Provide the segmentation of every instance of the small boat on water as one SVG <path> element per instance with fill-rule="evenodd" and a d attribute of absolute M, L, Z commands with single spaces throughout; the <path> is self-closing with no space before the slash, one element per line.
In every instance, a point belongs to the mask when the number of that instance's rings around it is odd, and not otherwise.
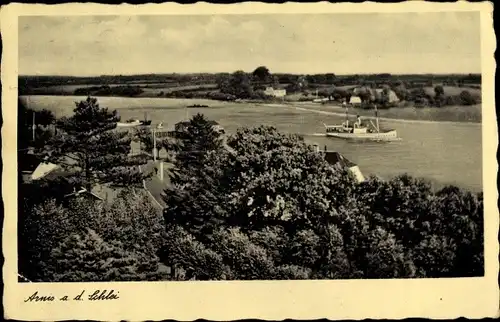
<path fill-rule="evenodd" d="M 130 127 L 143 126 L 147 126 L 151 125 L 152 120 L 148 120 L 145 112 L 145 115 L 144 120 L 132 119 L 130 119 L 125 122 L 118 122 L 117 125 L 119 127 Z"/>
<path fill-rule="evenodd" d="M 396 141 L 400 140 L 395 129 L 380 129 L 377 109 L 375 106 L 375 113 L 376 125 L 370 120 L 371 127 L 361 123 L 361 118 L 357 115 L 357 121 L 353 123 L 350 123 L 348 113 L 348 109 L 346 106 L 346 121 L 339 125 L 328 125 L 324 124 L 326 131 L 326 136 L 344 139 L 374 141 Z"/>
<path fill-rule="evenodd" d="M 187 108 L 207 108 L 210 106 L 206 105 L 195 104 L 187 106 Z"/>
<path fill-rule="evenodd" d="M 125 122 L 119 122 L 117 123 L 117 127 L 135 127 L 140 125 L 143 123 L 139 120 L 130 119 L 132 120 L 128 120 Z"/>

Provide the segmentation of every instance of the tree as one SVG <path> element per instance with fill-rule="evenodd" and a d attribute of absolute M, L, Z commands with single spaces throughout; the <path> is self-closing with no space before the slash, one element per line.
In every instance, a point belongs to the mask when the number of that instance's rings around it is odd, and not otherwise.
<path fill-rule="evenodd" d="M 275 243 L 267 244 L 261 241 L 268 240 L 265 236 L 272 232 L 268 230 L 258 231 L 250 235 L 237 228 L 217 229 L 212 237 L 203 244 L 179 226 L 170 226 L 166 235 L 165 244 L 162 257 L 168 265 L 174 265 L 181 273 L 177 279 L 186 280 L 192 279 L 201 280 L 256 280 L 279 279 L 307 279 L 312 277 L 310 268 L 286 263 L 286 260 L 282 261 L 276 260 L 273 250 Z M 286 239 L 278 239 L 280 256 L 286 256 Z M 261 237 L 260 242 L 253 240 L 256 233 Z"/>
<path fill-rule="evenodd" d="M 372 98 L 371 90 L 367 88 L 362 88 L 362 89 L 358 91 L 357 95 L 359 96 L 363 103 L 364 102 L 369 102 L 373 99 Z"/>
<path fill-rule="evenodd" d="M 399 81 L 396 86 L 395 85 L 392 89 L 400 101 L 404 101 L 409 99 L 410 94 L 404 82 L 400 81 Z"/>
<path fill-rule="evenodd" d="M 53 200 L 40 205 L 20 217 L 19 226 L 19 270 L 22 275 L 33 281 L 55 282 L 60 281 L 78 281 L 82 282 L 103 281 L 154 280 L 166 278 L 162 272 L 157 254 L 163 242 L 164 226 L 162 216 L 153 206 L 148 196 L 134 190 L 124 190 L 112 204 L 90 202 L 83 200 L 75 200 L 67 207 L 58 206 Z"/>
<path fill-rule="evenodd" d="M 144 258 L 140 252 L 125 251 L 121 242 L 114 240 L 110 241 L 106 241 L 98 234 L 90 229 L 83 233 L 72 234 L 67 237 L 53 249 L 50 255 L 50 264 L 51 271 L 47 270 L 51 273 L 50 282 L 92 282 L 105 281 L 109 282 L 120 281 L 149 280 L 155 280 L 154 271 L 152 272 L 153 278 L 147 275 L 150 273 L 147 263 L 148 258 Z"/>
<path fill-rule="evenodd" d="M 364 272 L 365 278 L 386 278 L 409 277 L 413 277 L 407 275 L 405 271 L 405 262 L 403 246 L 395 239 L 394 235 L 389 233 L 381 227 L 377 227 L 371 231 L 369 237 L 368 248 L 361 267 Z"/>
<path fill-rule="evenodd" d="M 447 186 L 436 193 L 436 197 L 434 211 L 439 221 L 434 221 L 436 225 L 441 231 L 437 230 L 436 233 L 441 233 L 448 243 L 452 243 L 456 245 L 456 250 L 454 254 L 454 262 L 450 273 L 454 276 L 476 276 L 484 274 L 484 261 L 483 257 L 484 247 L 484 217 L 483 199 L 482 194 L 476 195 L 453 186 Z"/>
<path fill-rule="evenodd" d="M 44 146 L 49 139 L 55 134 L 53 129 L 47 127 L 55 123 L 55 117 L 53 113 L 46 109 L 39 111 L 35 111 L 27 107 L 23 101 L 19 98 L 18 101 L 18 149 L 24 151 L 28 146 L 40 148 Z"/>
<path fill-rule="evenodd" d="M 459 96 L 462 103 L 462 105 L 472 105 L 477 104 L 477 103 L 476 99 L 472 96 L 470 92 L 466 90 L 465 90 L 461 92 Z"/>
<path fill-rule="evenodd" d="M 230 94 L 243 99 L 252 97 L 253 91 L 249 77 L 245 72 L 241 71 L 236 71 L 228 78 L 221 81 L 219 85 L 219 88 L 222 93 Z"/>
<path fill-rule="evenodd" d="M 306 90 L 308 86 L 308 83 L 305 76 L 300 76 L 295 78 L 290 81 L 286 88 L 286 90 L 288 93 L 292 93 L 296 92 L 305 91 Z"/>
<path fill-rule="evenodd" d="M 178 130 L 176 136 L 176 141 L 173 148 L 176 152 L 176 157 L 174 163 L 175 167 L 180 170 L 177 174 L 183 173 L 188 176 L 191 177 L 197 173 L 197 169 L 201 169 L 205 161 L 206 155 L 209 151 L 222 149 L 223 140 L 220 132 L 214 130 L 214 123 L 209 120 L 203 115 L 198 113 L 192 117 L 190 121 L 186 124 L 182 124 L 182 130 L 178 125 Z M 182 182 L 182 179 L 174 178 L 174 182 Z"/>
<path fill-rule="evenodd" d="M 298 224 L 318 230 L 318 218 L 325 216 L 334 216 L 336 207 L 342 204 L 344 199 L 354 184 L 354 180 L 347 174 L 347 170 L 332 168 L 324 159 L 321 154 L 315 153 L 311 147 L 304 143 L 302 137 L 281 134 L 273 127 L 258 127 L 251 129 L 242 129 L 228 139 L 229 150 L 213 151 L 206 154 L 205 162 L 198 164 L 201 168 L 195 172 L 189 171 L 190 175 L 185 176 L 187 182 L 180 191 L 169 191 L 165 200 L 168 206 L 166 210 L 167 221 L 181 222 L 198 238 L 209 234 L 220 225 L 236 226 L 251 230 L 257 230 L 267 226 L 282 225 L 293 231 Z"/>
<path fill-rule="evenodd" d="M 161 251 L 161 257 L 164 262 L 176 268 L 182 270 L 179 275 L 174 277 L 175 279 L 188 280 L 194 278 L 201 280 L 223 280 L 231 278 L 229 267 L 224 264 L 222 256 L 207 247 L 202 243 L 198 241 L 190 234 L 184 230 L 181 226 L 175 225 L 167 224 L 167 228 L 164 241 L 164 245 Z"/>
<path fill-rule="evenodd" d="M 328 73 L 326 74 L 325 75 L 325 82 L 328 84 L 334 84 L 334 83 L 336 80 L 336 75 L 332 73 Z"/>
<path fill-rule="evenodd" d="M 54 124 L 55 120 L 55 118 L 54 114 L 50 111 L 46 109 L 42 109 L 41 111 L 35 112 L 36 116 L 35 115 L 36 124 L 44 126 L 48 126 Z"/>
<path fill-rule="evenodd" d="M 218 162 L 217 158 L 212 158 L 211 154 L 220 155 L 224 155 L 223 140 L 220 133 L 214 129 L 212 121 L 207 120 L 202 114 L 197 114 L 186 124 L 179 125 L 175 141 L 170 148 L 175 153 L 174 168 L 171 174 L 171 180 L 172 186 L 166 189 L 164 197 L 165 202 L 171 206 L 166 208 L 164 214 L 166 222 L 171 223 L 182 222 L 187 225 L 191 225 L 197 229 L 210 230 L 211 223 L 214 218 L 205 218 L 206 212 L 198 212 L 199 208 L 197 202 L 192 202 L 188 204 L 183 204 L 182 200 L 186 200 L 197 199 L 197 195 L 210 184 L 214 190 L 218 188 L 212 177 L 214 171 L 218 171 L 218 164 L 212 166 L 212 162 Z M 206 195 L 202 202 L 212 202 L 211 196 Z M 192 221 L 189 216 L 193 216 Z"/>
<path fill-rule="evenodd" d="M 267 82 L 270 80 L 271 76 L 271 74 L 268 68 L 264 66 L 259 66 L 254 70 L 252 74 L 254 78 L 261 82 Z"/>
<path fill-rule="evenodd" d="M 404 277 L 473 276 L 481 274 L 483 246 L 481 239 L 482 219 L 482 200 L 480 196 L 460 192 L 451 188 L 436 193 L 426 180 L 403 175 L 388 181 L 372 178 L 361 184 L 356 184 L 347 170 L 331 166 L 299 136 L 280 133 L 273 127 L 260 126 L 253 128 L 243 128 L 228 137 L 226 149 L 204 151 L 203 162 L 196 163 L 196 171 L 190 171 L 183 184 L 169 191 L 165 198 L 167 206 L 164 213 L 167 230 L 179 229 L 188 238 L 170 238 L 166 241 L 169 251 L 166 262 L 189 270 L 188 278 L 213 279 L 389 278 Z M 208 260 L 212 261 L 209 271 L 203 266 Z M 178 172 L 190 167 L 179 164 Z M 187 256 L 185 261 L 180 251 Z"/>
<path fill-rule="evenodd" d="M 435 97 L 437 98 L 440 97 L 444 95 L 444 90 L 443 86 L 439 85 L 437 85 L 437 87 L 436 85 L 434 89 L 435 93 Z"/>
<path fill-rule="evenodd" d="M 51 162 L 63 166 L 72 172 L 71 178 L 75 184 L 83 186 L 89 191 L 97 183 L 109 183 L 123 186 L 141 183 L 145 176 L 133 167 L 147 162 L 143 155 L 133 157 L 128 155 L 130 151 L 131 136 L 128 132 L 115 130 L 119 117 L 115 111 L 110 112 L 107 108 L 101 108 L 95 98 L 88 97 L 85 101 L 77 102 L 73 116 L 63 118 L 57 122 L 58 134 L 51 139 L 42 150 L 41 154 Z M 69 159 L 74 161 L 68 163 Z"/>

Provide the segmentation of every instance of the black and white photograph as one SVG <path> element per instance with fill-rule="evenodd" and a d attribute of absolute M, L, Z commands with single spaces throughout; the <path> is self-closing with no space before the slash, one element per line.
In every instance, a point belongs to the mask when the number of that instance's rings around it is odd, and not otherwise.
<path fill-rule="evenodd" d="M 482 58 L 481 10 L 447 10 L 425 12 L 209 13 L 199 14 L 117 13 L 20 15 L 17 20 L 17 103 L 17 134 L 17 280 L 18 284 L 118 282 L 172 282 L 193 283 L 205 281 L 364 280 L 479 278 L 485 277 L 485 177 L 484 115 L 494 115 L 494 106 L 485 106 Z M 27 302 L 46 300 L 41 292 L 28 298 Z M 496 183 L 496 170 L 490 175 Z"/>

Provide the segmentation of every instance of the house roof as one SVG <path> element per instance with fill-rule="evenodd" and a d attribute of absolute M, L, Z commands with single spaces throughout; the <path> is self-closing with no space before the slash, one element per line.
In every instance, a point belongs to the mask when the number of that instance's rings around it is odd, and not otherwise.
<path fill-rule="evenodd" d="M 71 170 L 65 169 L 58 164 L 54 164 L 46 161 L 42 161 L 35 169 L 32 173 L 30 177 L 31 180 L 52 179 L 58 177 L 63 177 L 68 175 L 78 170 L 75 169 Z M 71 165 L 75 165 L 77 164 L 76 160 L 66 155 L 63 159 L 65 164 Z M 74 167 L 77 168 L 79 167 Z"/>
<path fill-rule="evenodd" d="M 330 151 L 326 151 L 325 153 L 324 151 L 325 159 L 328 163 L 329 163 L 333 165 L 338 164 L 342 166 L 342 167 L 346 167 L 350 168 L 356 166 L 356 164 L 352 162 L 339 153 L 338 152 Z"/>
<path fill-rule="evenodd" d="M 36 167 L 31 176 L 32 181 L 33 180 L 37 180 L 41 179 L 45 177 L 50 173 L 58 168 L 59 168 L 59 166 L 55 164 L 48 162 L 42 162 Z"/>

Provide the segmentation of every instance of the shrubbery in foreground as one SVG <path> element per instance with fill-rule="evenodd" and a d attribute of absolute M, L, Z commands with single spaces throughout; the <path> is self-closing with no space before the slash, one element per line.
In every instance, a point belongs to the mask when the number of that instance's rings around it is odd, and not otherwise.
<path fill-rule="evenodd" d="M 110 281 L 176 279 L 180 280 L 331 279 L 366 278 L 458 277 L 483 275 L 483 197 L 454 187 L 447 187 L 435 193 L 426 181 L 403 175 L 386 182 L 373 177 L 358 185 L 346 169 L 332 167 L 298 136 L 282 134 L 272 127 L 241 129 L 223 144 L 203 116 L 195 116 L 177 146 L 172 188 L 165 191 L 166 208 L 162 217 L 145 196 L 135 194 L 133 190 L 121 196 L 111 205 L 76 202 L 65 208 L 48 201 L 19 218 L 20 273 L 35 281 Z M 164 265 L 174 267 L 174 277 L 164 274 Z"/>
<path fill-rule="evenodd" d="M 482 194 L 476 195 L 451 186 L 435 192 L 426 181 L 403 175 L 386 182 L 373 177 L 358 186 L 345 169 L 331 167 L 298 136 L 282 134 L 272 127 L 258 127 L 251 129 L 241 129 L 227 140 L 234 153 L 221 148 L 197 154 L 198 163 L 177 160 L 178 175 L 173 179 L 174 187 L 166 193 L 164 200 L 168 205 L 164 212 L 168 229 L 164 257 L 166 262 L 184 269 L 188 273 L 182 278 L 211 279 L 343 278 L 381 278 L 478 276 L 483 274 L 483 205 Z M 195 129 L 205 128 L 203 118 L 191 123 L 192 139 L 184 148 L 188 152 L 197 140 L 207 145 L 206 138 Z M 203 265 L 210 258 L 209 269 Z"/>
<path fill-rule="evenodd" d="M 19 273 L 33 281 L 51 281 L 56 282 L 154 280 L 166 278 L 159 267 L 160 263 L 156 253 L 162 243 L 161 235 L 164 231 L 163 220 L 146 195 L 131 191 L 122 193 L 111 205 L 84 201 L 75 201 L 66 208 L 49 201 L 35 207 L 32 212 L 26 213 L 19 220 L 20 229 L 19 236 Z"/>

